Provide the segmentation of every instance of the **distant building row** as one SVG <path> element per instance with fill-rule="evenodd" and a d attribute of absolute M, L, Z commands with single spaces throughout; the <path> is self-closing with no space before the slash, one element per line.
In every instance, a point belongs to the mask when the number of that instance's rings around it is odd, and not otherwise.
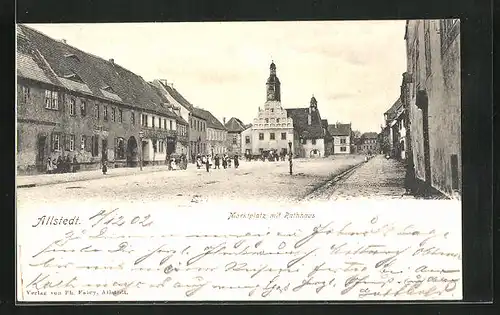
<path fill-rule="evenodd" d="M 236 118 L 231 118 L 226 125 L 231 143 L 228 147 L 230 152 L 240 152 L 245 155 L 258 156 L 274 154 L 278 155 L 287 154 L 290 149 L 296 157 L 322 157 L 333 154 L 351 154 L 351 124 L 343 124 L 329 125 L 327 120 L 321 118 L 316 98 L 313 96 L 308 107 L 298 108 L 283 108 L 281 102 L 281 84 L 276 74 L 276 66 L 273 61 L 270 66 L 270 75 L 266 83 L 266 92 L 267 98 L 263 108 L 259 107 L 257 115 L 252 124 L 246 125 Z"/>
<path fill-rule="evenodd" d="M 382 131 L 383 150 L 388 154 L 405 162 L 408 168 L 409 176 L 413 176 L 418 184 L 415 189 L 419 187 L 431 187 L 451 197 L 460 195 L 462 179 L 461 140 L 460 58 L 460 26 L 458 18 L 445 20 L 417 20 L 407 21 L 405 37 L 407 53 L 407 70 L 403 75 L 400 97 L 384 115 L 386 124 Z"/>
<path fill-rule="evenodd" d="M 80 169 L 98 168 L 103 158 L 116 167 L 123 166 L 138 166 L 141 153 L 144 164 L 162 164 L 170 154 L 185 154 L 189 157 L 199 153 L 224 153 L 227 134 L 226 128 L 208 111 L 195 107 L 163 79 L 150 82 L 118 65 L 112 60 L 106 60 L 84 52 L 61 41 L 57 41 L 23 25 L 18 25 L 17 31 L 17 164 L 19 173 L 45 172 L 48 159 L 56 159 L 60 156 L 74 158 L 80 163 Z"/>

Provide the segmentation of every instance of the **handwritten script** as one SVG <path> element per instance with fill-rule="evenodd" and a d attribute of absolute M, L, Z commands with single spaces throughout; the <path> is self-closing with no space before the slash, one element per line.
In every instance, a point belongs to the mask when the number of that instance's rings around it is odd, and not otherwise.
<path fill-rule="evenodd" d="M 357 206 L 337 208 L 319 207 L 303 211 L 313 215 L 293 220 L 274 215 L 261 215 L 262 220 L 238 220 L 238 209 L 199 209 L 181 210 L 115 207 L 95 209 L 73 213 L 71 209 L 65 209 L 65 215 L 78 215 L 81 224 L 70 226 L 34 226 L 41 213 L 18 214 L 23 219 L 18 221 L 18 299 L 22 301 L 63 301 L 244 300 L 393 300 L 462 299 L 462 272 L 460 218 L 460 208 L 438 206 L 434 209 L 431 202 L 425 200 L 426 205 L 407 209 L 380 210 Z M 266 213 L 265 209 L 259 209 L 259 213 Z M 48 216 L 54 213 L 42 213 Z"/>

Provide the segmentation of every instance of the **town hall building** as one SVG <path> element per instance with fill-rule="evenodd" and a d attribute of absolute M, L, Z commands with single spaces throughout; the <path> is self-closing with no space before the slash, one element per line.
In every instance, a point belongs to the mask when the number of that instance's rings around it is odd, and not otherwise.
<path fill-rule="evenodd" d="M 281 100 L 281 84 L 276 72 L 276 66 L 273 61 L 270 66 L 270 75 L 266 83 L 266 91 L 267 99 L 263 108 L 259 107 L 258 111 L 258 115 L 253 121 L 251 132 L 246 133 L 244 146 L 245 154 L 258 155 L 267 155 L 272 152 L 276 154 L 288 153 L 290 144 L 294 156 L 303 157 L 323 157 L 325 153 L 325 148 L 324 143 L 325 133 L 317 106 L 317 102 L 313 95 L 311 99 L 309 107 L 286 109 L 282 107 Z"/>

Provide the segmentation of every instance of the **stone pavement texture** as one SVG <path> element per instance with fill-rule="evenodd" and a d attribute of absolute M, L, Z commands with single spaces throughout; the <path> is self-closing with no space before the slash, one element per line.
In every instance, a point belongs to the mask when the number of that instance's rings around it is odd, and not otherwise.
<path fill-rule="evenodd" d="M 167 169 L 167 165 L 160 165 L 158 166 L 151 166 L 143 167 L 143 171 L 140 171 L 140 168 L 109 168 L 107 174 L 108 175 L 103 175 L 101 170 L 96 170 L 82 171 L 73 173 L 51 174 L 45 174 L 25 176 L 16 176 L 16 185 L 17 187 L 50 185 L 64 183 L 83 181 L 96 179 L 100 179 L 104 177 L 111 177 L 131 175 L 137 175 L 141 173 L 145 173 L 163 171 Z"/>
<path fill-rule="evenodd" d="M 42 204 L 67 203 L 68 205 L 84 203 L 93 204 L 112 204 L 118 202 L 136 203 L 140 204 L 144 201 L 153 202 L 160 202 L 166 209 L 170 207 L 184 207 L 205 201 L 225 199 L 234 200 L 243 200 L 257 204 L 262 201 L 299 201 L 312 190 L 323 184 L 336 175 L 363 161 L 364 157 L 353 155 L 344 157 L 324 158 L 311 160 L 299 159 L 293 161 L 294 175 L 289 175 L 289 161 L 271 162 L 263 162 L 259 161 L 247 162 L 242 161 L 238 169 L 233 168 L 212 170 L 208 173 L 203 169 L 198 170 L 191 163 L 187 170 L 177 171 L 157 170 L 146 173 L 146 167 L 142 173 L 137 169 L 135 173 L 112 177 L 95 172 L 92 180 L 84 180 L 37 187 L 17 189 L 17 208 L 34 208 Z M 120 171 L 120 169 L 111 169 L 109 174 Z"/>
<path fill-rule="evenodd" d="M 332 186 L 329 196 L 329 200 L 346 200 L 354 198 L 393 199 L 397 198 L 406 199 L 414 199 L 414 196 L 405 195 L 404 181 L 405 175 L 405 169 L 402 163 L 393 159 L 387 159 L 381 155 L 377 155 L 359 167 L 349 176 Z"/>

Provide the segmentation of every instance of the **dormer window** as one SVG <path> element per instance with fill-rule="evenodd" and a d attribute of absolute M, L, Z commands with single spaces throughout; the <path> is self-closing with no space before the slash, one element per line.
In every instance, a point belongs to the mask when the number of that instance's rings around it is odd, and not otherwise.
<path fill-rule="evenodd" d="M 102 90 L 112 93 L 116 94 L 115 93 L 114 91 L 113 88 L 107 85 L 103 87 Z"/>
<path fill-rule="evenodd" d="M 65 55 L 66 58 L 70 58 L 79 62 L 80 60 L 75 54 L 69 53 Z"/>
<path fill-rule="evenodd" d="M 79 75 L 73 72 L 72 72 L 70 73 L 69 73 L 65 75 L 64 74 L 64 78 L 74 81 L 82 83 L 84 83 L 84 82 Z"/>

